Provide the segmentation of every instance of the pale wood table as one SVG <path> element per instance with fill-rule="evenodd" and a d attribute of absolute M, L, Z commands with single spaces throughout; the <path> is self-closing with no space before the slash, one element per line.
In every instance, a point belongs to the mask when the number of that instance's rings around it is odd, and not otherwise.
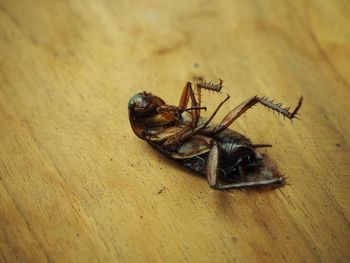
<path fill-rule="evenodd" d="M 350 262 L 350 117 L 350 2 L 345 0 L 264 1 L 114 1 L 0 1 L 0 262 L 234 262 Z M 176 104 L 184 83 L 197 75 L 209 80 L 224 79 L 224 92 L 232 95 L 216 118 L 217 122 L 233 107 L 254 94 L 270 96 L 293 107 L 302 93 L 305 99 L 301 112 L 301 121 L 291 123 L 259 106 L 251 110 L 231 126 L 248 135 L 257 143 L 272 143 L 275 147 L 265 150 L 289 179 L 287 187 L 269 191 L 243 191 L 223 192 L 210 189 L 205 179 L 195 176 L 166 160 L 133 135 L 128 121 L 127 102 L 134 93 L 145 90 L 153 92 L 172 104 Z M 225 96 L 205 94 L 204 101 L 210 112 Z"/>

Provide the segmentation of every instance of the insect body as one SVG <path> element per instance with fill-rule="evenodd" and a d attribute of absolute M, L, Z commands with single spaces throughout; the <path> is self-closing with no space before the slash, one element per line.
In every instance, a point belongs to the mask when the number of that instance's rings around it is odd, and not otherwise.
<path fill-rule="evenodd" d="M 135 94 L 129 101 L 128 107 L 130 124 L 135 134 L 140 138 L 147 141 L 150 145 L 164 155 L 185 167 L 189 168 L 200 174 L 205 175 L 210 187 L 217 189 L 226 189 L 272 185 L 281 186 L 286 181 L 279 174 L 274 165 L 266 155 L 260 153 L 255 149 L 272 146 L 267 144 L 253 144 L 249 138 L 228 128 L 232 123 L 251 107 L 258 103 L 281 114 L 291 120 L 295 117 L 302 103 L 302 96 L 299 100 L 297 107 L 291 112 L 280 104 L 276 104 L 266 98 L 255 96 L 245 101 L 228 113 L 218 125 L 213 125 L 211 121 L 222 105 L 229 99 L 229 94 L 217 107 L 208 119 L 202 118 L 200 113 L 207 108 L 201 106 L 201 90 L 211 90 L 215 92 L 221 92 L 223 83 L 221 79 L 218 84 L 202 82 L 195 85 L 195 94 L 191 83 L 187 82 L 182 92 L 178 106 L 167 105 L 161 98 L 146 92 Z"/>

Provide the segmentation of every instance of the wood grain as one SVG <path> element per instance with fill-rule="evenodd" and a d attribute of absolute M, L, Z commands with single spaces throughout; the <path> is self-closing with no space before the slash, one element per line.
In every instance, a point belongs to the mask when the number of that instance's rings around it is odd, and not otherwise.
<path fill-rule="evenodd" d="M 350 258 L 350 120 L 349 116 L 350 84 L 350 1 L 276 1 L 154 1 L 55 1 L 43 0 L 35 1 L 0 1 L 0 262 L 292 262 L 349 262 Z M 209 189 L 205 179 L 195 176 L 166 160 L 134 135 L 128 122 L 127 102 L 134 93 L 145 90 L 153 92 L 172 104 L 177 103 L 183 84 L 197 75 L 209 80 L 224 79 L 224 91 L 232 96 L 216 118 L 217 122 L 232 108 L 252 95 L 267 95 L 293 107 L 302 93 L 305 99 L 301 112 L 301 121 L 291 123 L 260 107 L 253 108 L 231 127 L 249 136 L 257 143 L 272 143 L 274 147 L 266 150 L 289 180 L 287 187 L 270 191 L 243 191 L 223 192 Z M 203 101 L 211 111 L 225 97 L 206 93 Z"/>

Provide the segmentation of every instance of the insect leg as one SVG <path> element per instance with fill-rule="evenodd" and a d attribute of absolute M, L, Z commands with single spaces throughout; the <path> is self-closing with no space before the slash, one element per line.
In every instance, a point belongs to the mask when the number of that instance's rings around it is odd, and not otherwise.
<path fill-rule="evenodd" d="M 207 176 L 208 183 L 210 187 L 216 188 L 219 186 L 218 183 L 218 172 L 217 174 L 219 160 L 220 154 L 220 152 L 218 144 L 213 140 L 212 143 L 211 149 L 208 156 L 206 176 Z"/>
<path fill-rule="evenodd" d="M 221 107 L 226 101 L 230 99 L 230 97 L 227 93 L 227 97 L 220 103 L 212 114 L 206 122 L 202 125 L 198 127 L 194 130 L 194 133 L 196 133 L 207 127 L 208 125 L 214 117 Z"/>
<path fill-rule="evenodd" d="M 285 184 L 285 178 L 281 177 L 277 177 L 279 178 L 274 178 L 261 180 L 257 181 L 245 182 L 236 183 L 223 185 L 218 185 L 215 187 L 213 188 L 220 190 L 225 190 L 238 188 L 257 187 L 272 185 L 281 186 Z"/>
<path fill-rule="evenodd" d="M 190 111 L 192 118 L 192 127 L 195 127 L 200 117 L 200 110 L 203 109 L 207 110 L 206 109 L 205 107 L 200 107 L 199 103 L 197 103 L 195 96 L 193 91 L 191 82 L 187 82 L 184 87 L 180 98 L 179 104 L 178 106 L 166 105 L 167 104 L 162 105 L 157 108 L 158 113 L 168 120 L 180 120 L 180 115 L 185 111 Z M 191 107 L 187 108 L 190 98 L 191 100 Z"/>
<path fill-rule="evenodd" d="M 192 122 L 192 126 L 193 128 L 197 126 L 198 121 L 200 117 L 200 110 L 203 109 L 207 109 L 201 107 L 201 89 L 211 90 L 212 91 L 217 92 L 221 92 L 223 82 L 220 78 L 218 84 L 213 84 L 212 82 L 206 83 L 208 82 L 202 82 L 196 83 L 197 98 L 197 100 L 193 91 L 191 82 L 186 83 L 181 95 L 178 108 L 180 112 L 181 112 L 185 111 L 189 101 L 190 98 L 192 103 L 191 106 Z"/>
<path fill-rule="evenodd" d="M 182 112 L 186 110 L 190 110 L 192 118 L 192 127 L 196 126 L 200 117 L 200 110 L 202 109 L 196 99 L 193 91 L 191 82 L 187 82 L 182 92 L 180 99 L 178 108 L 180 112 Z M 191 107 L 190 109 L 186 109 L 186 108 L 188 104 L 190 98 L 191 100 Z"/>
<path fill-rule="evenodd" d="M 188 104 L 190 96 L 190 90 L 192 90 L 192 86 L 191 82 L 187 82 L 184 87 L 181 95 L 178 108 L 181 110 L 185 110 Z M 193 94 L 193 91 L 192 92 Z"/>
<path fill-rule="evenodd" d="M 221 89 L 223 88 L 223 80 L 219 79 L 219 83 L 217 84 L 215 84 L 211 82 L 208 83 L 203 81 L 203 80 L 198 79 L 199 83 L 198 81 L 196 84 L 197 97 L 198 105 L 200 108 L 202 96 L 201 94 L 201 90 L 204 89 L 215 92 L 220 93 L 221 93 Z M 197 120 L 196 125 L 198 122 Z"/>
<path fill-rule="evenodd" d="M 281 104 L 276 104 L 266 98 L 262 97 L 255 96 L 242 103 L 227 114 L 218 126 L 208 129 L 203 133 L 208 134 L 212 134 L 217 133 L 225 129 L 250 108 L 256 104 L 259 103 L 266 107 L 275 111 L 292 120 L 294 118 L 302 104 L 303 97 L 300 98 L 296 107 L 293 112 L 289 112 L 289 108 L 285 108 L 281 107 Z"/>
<path fill-rule="evenodd" d="M 197 85 L 198 89 L 199 88 L 210 90 L 216 92 L 221 93 L 221 89 L 223 88 L 223 80 L 219 79 L 219 83 L 217 84 L 215 84 L 211 82 L 199 82 Z"/>
<path fill-rule="evenodd" d="M 186 139 L 198 133 L 203 129 L 205 129 L 210 122 L 214 117 L 223 104 L 231 97 L 228 94 L 226 98 L 226 99 L 219 104 L 218 106 L 207 121 L 203 124 L 193 129 L 192 127 L 187 127 L 184 129 L 178 132 L 164 142 L 164 146 L 167 147 L 175 144 L 185 140 Z"/>

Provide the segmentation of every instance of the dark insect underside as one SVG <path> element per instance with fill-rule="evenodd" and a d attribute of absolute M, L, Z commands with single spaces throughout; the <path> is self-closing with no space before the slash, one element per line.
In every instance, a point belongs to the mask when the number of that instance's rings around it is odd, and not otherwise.
<path fill-rule="evenodd" d="M 265 147 L 270 145 L 252 145 L 248 138 L 234 131 L 227 129 L 214 137 L 219 142 L 220 152 L 220 159 L 217 168 L 217 180 L 225 183 L 220 185 L 220 189 L 228 189 L 248 187 L 259 187 L 267 185 L 280 186 L 284 184 L 285 180 L 280 175 L 275 165 L 266 154 L 262 154 L 255 150 L 256 147 Z M 149 141 L 150 145 L 163 155 L 175 161 L 182 166 L 195 172 L 203 176 L 207 176 L 207 164 L 209 160 L 209 148 L 204 153 L 185 158 L 186 154 L 194 148 L 198 148 L 198 142 L 190 140 L 188 140 L 176 150 L 176 154 L 184 154 L 184 158 L 174 158 L 174 152 L 168 151 L 152 141 Z"/>

